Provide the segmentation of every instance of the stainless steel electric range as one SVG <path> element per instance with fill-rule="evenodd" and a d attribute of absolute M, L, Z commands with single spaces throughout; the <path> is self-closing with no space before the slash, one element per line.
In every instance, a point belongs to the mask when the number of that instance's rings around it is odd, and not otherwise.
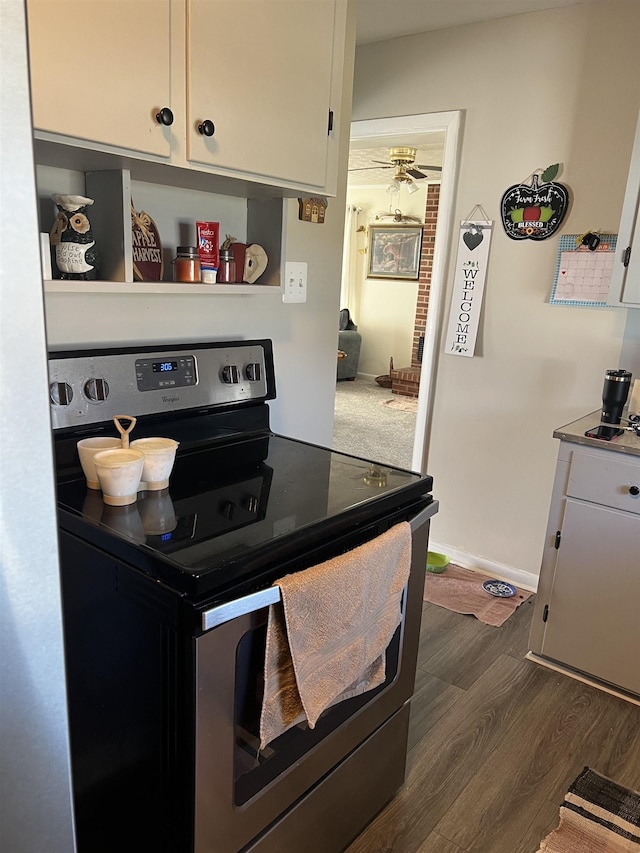
<path fill-rule="evenodd" d="M 436 511 L 431 477 L 365 460 L 272 433 L 268 401 L 275 398 L 275 371 L 271 340 L 241 340 L 49 353 L 51 411 L 55 449 L 69 714 L 78 852 L 235 853 L 239 851 L 331 853 L 343 850 L 399 788 L 404 780 L 409 704 L 413 692 L 429 524 Z M 267 615 L 280 596 L 276 580 L 364 544 L 403 520 L 412 530 L 412 566 L 403 598 L 401 623 L 386 651 L 386 681 L 377 688 L 329 708 L 312 730 L 305 722 L 291 728 L 261 751 L 258 736 Z M 112 418 L 126 414 L 138 418 L 132 437 L 165 436 L 181 442 L 167 490 L 140 492 L 135 503 L 125 507 L 106 506 L 99 491 L 87 489 L 77 454 L 77 440 L 92 435 L 118 436 Z"/>

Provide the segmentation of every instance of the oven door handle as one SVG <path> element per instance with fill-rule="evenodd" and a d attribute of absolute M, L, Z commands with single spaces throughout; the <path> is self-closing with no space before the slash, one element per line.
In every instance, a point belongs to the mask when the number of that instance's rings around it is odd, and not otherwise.
<path fill-rule="evenodd" d="M 202 630 L 207 631 L 239 617 L 264 608 L 281 600 L 280 588 L 275 585 L 210 609 L 202 613 Z M 409 521 L 412 534 L 438 512 L 438 501 L 433 501 Z"/>
<path fill-rule="evenodd" d="M 433 500 L 422 510 L 419 513 L 409 520 L 412 534 L 413 534 L 438 512 L 439 506 L 439 501 Z"/>
<path fill-rule="evenodd" d="M 281 600 L 280 588 L 276 586 L 275 585 L 213 608 L 202 613 L 202 628 L 206 631 L 239 617 L 268 606 Z"/>

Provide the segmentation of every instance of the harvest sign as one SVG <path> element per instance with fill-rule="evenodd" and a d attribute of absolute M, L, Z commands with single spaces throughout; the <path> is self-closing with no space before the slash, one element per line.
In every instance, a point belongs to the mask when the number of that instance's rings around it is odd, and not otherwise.
<path fill-rule="evenodd" d="M 516 240 L 526 239 L 541 240 L 548 238 L 559 228 L 568 207 L 569 195 L 566 187 L 554 181 L 560 166 L 556 164 L 543 171 L 538 170 L 526 181 L 511 187 L 504 193 L 501 203 L 501 215 L 504 229 L 510 238 Z"/>
<path fill-rule="evenodd" d="M 163 276 L 163 251 L 159 232 L 155 223 L 145 211 L 136 212 L 132 199 L 131 205 L 132 239 L 133 271 L 135 279 L 139 281 L 161 281 Z"/>

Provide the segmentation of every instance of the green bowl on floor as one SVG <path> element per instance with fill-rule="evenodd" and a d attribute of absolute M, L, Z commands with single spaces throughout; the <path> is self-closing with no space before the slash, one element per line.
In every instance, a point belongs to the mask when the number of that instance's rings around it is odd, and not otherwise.
<path fill-rule="evenodd" d="M 427 562 L 426 571 L 432 573 L 442 573 L 447 567 L 450 561 L 450 558 L 443 554 L 429 551 L 427 555 Z"/>

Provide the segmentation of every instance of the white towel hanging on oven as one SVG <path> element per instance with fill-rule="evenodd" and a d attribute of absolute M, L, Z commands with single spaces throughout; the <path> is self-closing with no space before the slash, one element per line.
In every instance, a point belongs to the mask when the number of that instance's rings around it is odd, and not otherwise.
<path fill-rule="evenodd" d="M 369 542 L 333 559 L 303 571 L 285 576 L 275 584 L 280 588 L 282 603 L 270 606 L 265 657 L 265 686 L 260 725 L 261 749 L 285 731 L 306 718 L 312 729 L 324 710 L 332 705 L 375 688 L 385 680 L 385 651 L 401 619 L 401 597 L 409 576 L 411 557 L 411 529 L 408 522 L 402 522 Z"/>

